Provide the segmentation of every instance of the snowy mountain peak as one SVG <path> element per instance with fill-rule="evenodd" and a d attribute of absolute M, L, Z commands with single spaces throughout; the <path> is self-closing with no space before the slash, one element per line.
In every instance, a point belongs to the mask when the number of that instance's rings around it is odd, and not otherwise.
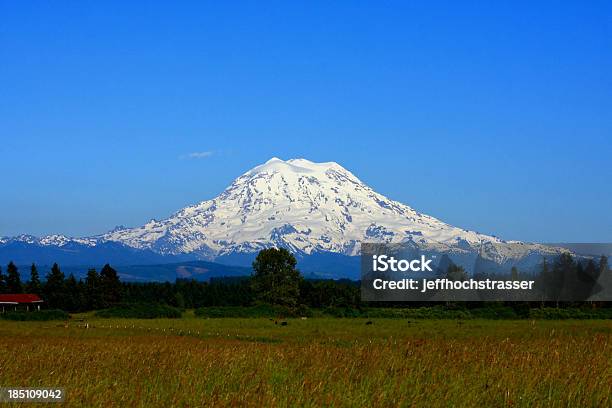
<path fill-rule="evenodd" d="M 191 253 L 206 258 L 237 252 L 253 252 L 268 246 L 282 246 L 307 254 L 320 251 L 354 255 L 359 252 L 359 243 L 365 241 L 390 242 L 412 242 L 419 246 L 438 249 L 467 247 L 478 250 L 484 242 L 499 244 L 504 243 L 497 238 L 454 227 L 377 193 L 336 162 L 315 163 L 302 157 L 285 161 L 275 157 L 241 175 L 217 197 L 180 210 L 168 219 L 150 222 L 137 228 L 112 231 L 102 236 L 102 240 L 117 241 L 136 248 L 149 249 L 165 254 L 178 254 Z"/>
<path fill-rule="evenodd" d="M 65 236 L 66 235 L 53 234 L 55 235 L 49 235 L 41 238 L 39 242 L 40 244 L 45 246 L 54 245 L 60 247 L 65 245 L 72 240 L 70 238 Z"/>
<path fill-rule="evenodd" d="M 264 163 L 246 172 L 244 176 L 248 175 L 282 173 L 291 173 L 304 174 L 313 173 L 321 175 L 331 169 L 333 169 L 350 173 L 335 162 L 317 163 L 302 158 L 296 159 L 292 159 L 285 161 L 273 156 L 273 158 Z"/>

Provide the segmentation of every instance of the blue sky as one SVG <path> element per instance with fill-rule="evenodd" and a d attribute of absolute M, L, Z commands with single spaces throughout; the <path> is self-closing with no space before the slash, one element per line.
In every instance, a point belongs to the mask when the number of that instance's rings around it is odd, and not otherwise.
<path fill-rule="evenodd" d="M 379 192 L 450 223 L 512 240 L 612 242 L 612 7 L 610 2 L 407 2 L 206 2 L 126 5 L 122 2 L 48 2 L 0 2 L 0 235 L 63 233 L 76 236 L 100 233 L 120 224 L 134 226 L 153 218 L 163 218 L 182 207 L 217 195 L 238 175 L 273 156 L 339 162 Z"/>

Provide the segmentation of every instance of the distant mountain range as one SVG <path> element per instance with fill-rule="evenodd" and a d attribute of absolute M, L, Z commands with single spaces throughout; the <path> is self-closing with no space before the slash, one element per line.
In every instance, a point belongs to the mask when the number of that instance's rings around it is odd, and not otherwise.
<path fill-rule="evenodd" d="M 0 262 L 14 261 L 19 264 L 58 262 L 66 266 L 102 264 L 108 262 L 119 267 L 138 265 L 156 265 L 200 260 L 228 265 L 249 266 L 258 251 L 269 246 L 284 247 L 296 254 L 304 271 L 323 277 L 358 277 L 360 242 L 405 243 L 417 252 L 433 256 L 444 253 L 471 273 L 483 268 L 489 271 L 506 270 L 513 266 L 523 269 L 533 268 L 544 256 L 554 256 L 566 250 L 558 247 L 510 241 L 452 226 L 375 192 L 345 168 L 334 162 L 316 163 L 304 159 L 282 160 L 274 158 L 242 174 L 217 197 L 182 209 L 165 220 L 154 220 L 135 228 L 118 227 L 102 235 L 80 238 L 52 235 L 39 238 L 27 235 L 0 238 Z"/>

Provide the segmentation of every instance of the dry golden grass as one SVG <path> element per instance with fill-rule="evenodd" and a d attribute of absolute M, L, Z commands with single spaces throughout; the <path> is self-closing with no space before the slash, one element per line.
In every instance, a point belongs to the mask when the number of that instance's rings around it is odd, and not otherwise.
<path fill-rule="evenodd" d="M 375 320 L 373 325 L 366 325 L 363 319 L 325 319 L 291 320 L 286 328 L 264 319 L 204 319 L 187 318 L 179 320 L 89 320 L 95 328 L 85 329 L 72 324 L 67 329 L 48 322 L 0 322 L 0 386 L 66 387 L 68 406 L 106 407 L 185 406 L 428 406 L 530 406 L 612 406 L 612 323 L 607 321 L 532 322 L 528 321 L 433 321 Z"/>

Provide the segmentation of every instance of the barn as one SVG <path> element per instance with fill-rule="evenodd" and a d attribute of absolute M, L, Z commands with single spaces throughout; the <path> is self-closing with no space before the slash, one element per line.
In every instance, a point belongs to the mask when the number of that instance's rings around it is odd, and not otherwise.
<path fill-rule="evenodd" d="M 43 301 L 38 295 L 34 294 L 0 294 L 0 305 L 3 313 L 7 310 L 13 310 L 17 311 L 18 309 L 33 310 L 40 310 L 40 306 Z"/>

